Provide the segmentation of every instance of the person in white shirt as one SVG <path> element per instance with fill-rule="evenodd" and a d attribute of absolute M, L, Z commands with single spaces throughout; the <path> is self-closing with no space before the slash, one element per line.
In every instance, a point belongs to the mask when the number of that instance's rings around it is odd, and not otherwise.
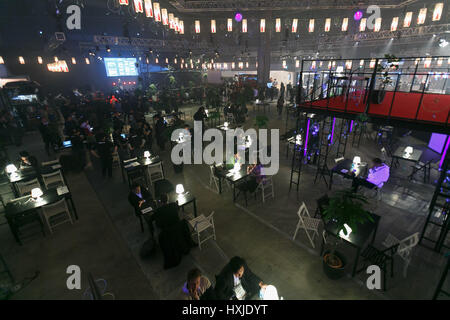
<path fill-rule="evenodd" d="M 356 192 L 359 186 L 363 186 L 370 189 L 377 188 L 382 188 L 384 184 L 388 181 L 390 174 L 390 168 L 378 158 L 374 158 L 372 161 L 374 165 L 369 169 L 369 173 L 367 179 L 357 178 L 353 179 L 353 183 L 352 188 Z"/>

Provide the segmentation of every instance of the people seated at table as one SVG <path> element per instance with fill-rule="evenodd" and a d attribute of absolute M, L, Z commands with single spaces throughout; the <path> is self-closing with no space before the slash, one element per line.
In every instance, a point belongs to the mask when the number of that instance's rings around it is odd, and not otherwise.
<path fill-rule="evenodd" d="M 28 153 L 27 151 L 22 151 L 19 153 L 20 157 L 20 169 L 28 168 L 32 168 L 37 169 L 38 167 L 38 162 L 36 158 Z"/>
<path fill-rule="evenodd" d="M 129 201 L 136 210 L 140 209 L 144 204 L 144 203 L 148 202 L 148 203 L 153 201 L 153 197 L 151 193 L 148 190 L 137 183 L 134 183 L 131 188 L 128 198 Z"/>
<path fill-rule="evenodd" d="M 383 188 L 384 183 L 388 181 L 390 173 L 390 168 L 378 158 L 374 158 L 372 161 L 372 166 L 369 171 L 368 177 L 365 179 L 361 178 L 357 178 L 353 179 L 352 189 L 356 192 L 359 186 L 363 186 L 370 189 L 377 188 Z"/>
<path fill-rule="evenodd" d="M 241 257 L 235 256 L 229 262 L 222 270 L 218 276 L 216 276 L 216 283 L 215 290 L 216 298 L 220 300 L 247 300 L 252 298 L 255 294 L 259 293 L 260 289 L 267 287 L 259 277 L 254 274 Z"/>
<path fill-rule="evenodd" d="M 181 296 L 180 295 L 181 300 L 210 300 L 213 298 L 209 295 L 214 291 L 210 281 L 206 276 L 202 275 L 202 272 L 196 268 L 189 271 L 187 275 L 187 281 L 184 285 L 182 289 Z"/>
<path fill-rule="evenodd" d="M 263 179 L 262 172 L 262 167 L 259 161 L 255 164 L 250 164 L 247 168 L 247 170 L 248 178 L 243 181 L 242 183 L 237 186 L 239 190 L 246 192 L 252 193 L 255 192 L 259 184 L 262 180 Z"/>

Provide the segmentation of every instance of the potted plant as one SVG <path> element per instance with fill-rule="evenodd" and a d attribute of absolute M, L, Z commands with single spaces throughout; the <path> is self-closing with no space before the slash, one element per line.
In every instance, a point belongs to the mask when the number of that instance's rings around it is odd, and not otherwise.
<path fill-rule="evenodd" d="M 379 90 L 374 90 L 372 96 L 372 102 L 378 104 L 382 103 L 386 94 L 385 88 L 393 82 L 389 72 L 398 70 L 398 62 L 401 60 L 394 55 L 385 54 L 385 59 L 388 61 L 384 65 L 380 64 L 377 65 L 377 72 L 381 74 L 381 81 Z"/>
<path fill-rule="evenodd" d="M 325 223 L 333 221 L 336 225 L 341 238 L 349 237 L 352 232 L 356 233 L 357 231 L 358 225 L 374 221 L 369 212 L 365 210 L 363 206 L 368 203 L 366 197 L 356 193 L 350 189 L 336 192 L 334 196 L 330 197 L 328 204 L 324 206 L 323 217 Z M 331 279 L 337 279 L 343 276 L 346 262 L 342 254 L 336 251 L 336 245 L 334 245 L 332 250 L 326 251 L 323 256 L 323 268 L 326 275 Z"/>

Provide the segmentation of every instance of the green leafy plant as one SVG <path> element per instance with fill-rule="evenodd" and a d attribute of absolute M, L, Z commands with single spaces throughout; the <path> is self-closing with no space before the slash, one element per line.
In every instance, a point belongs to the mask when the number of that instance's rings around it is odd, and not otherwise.
<path fill-rule="evenodd" d="M 267 128 L 267 125 L 269 120 L 267 116 L 263 115 L 258 115 L 260 116 L 256 116 L 255 120 L 255 124 L 254 124 L 258 129 L 263 128 Z"/>
<path fill-rule="evenodd" d="M 155 84 L 150 84 L 147 90 L 147 93 L 150 97 L 156 95 L 156 94 L 158 90 Z"/>
<path fill-rule="evenodd" d="M 364 209 L 363 206 L 368 203 L 367 198 L 354 192 L 351 190 L 344 190 L 336 192 L 334 196 L 330 198 L 329 204 L 325 208 L 323 215 L 326 222 L 332 220 L 336 222 L 339 230 L 343 230 L 344 234 L 346 234 L 346 229 L 343 224 L 346 224 L 356 233 L 359 224 L 363 224 L 369 221 L 373 222 L 374 221 L 369 212 Z"/>

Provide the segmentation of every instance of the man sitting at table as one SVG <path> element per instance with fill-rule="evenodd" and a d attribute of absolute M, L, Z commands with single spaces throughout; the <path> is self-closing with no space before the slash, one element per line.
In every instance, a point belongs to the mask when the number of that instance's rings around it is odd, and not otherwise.
<path fill-rule="evenodd" d="M 369 173 L 367 179 L 357 178 L 353 179 L 352 189 L 356 192 L 359 186 L 361 185 L 365 187 L 370 189 L 379 188 L 383 187 L 384 183 L 388 181 L 390 173 L 390 168 L 378 158 L 374 158 L 372 161 L 374 165 L 369 169 Z"/>
<path fill-rule="evenodd" d="M 145 202 L 151 202 L 153 199 L 152 194 L 145 188 L 141 187 L 138 183 L 134 183 L 132 186 L 131 191 L 128 197 L 128 199 L 130 203 L 136 210 L 139 210 Z"/>
<path fill-rule="evenodd" d="M 26 168 L 32 168 L 36 169 L 38 165 L 38 163 L 37 159 L 33 156 L 29 155 L 30 154 L 26 151 L 22 151 L 19 155 L 20 155 L 20 167 L 21 169 Z"/>
<path fill-rule="evenodd" d="M 215 291 L 217 299 L 222 300 L 241 300 L 250 299 L 259 292 L 259 290 L 266 287 L 262 280 L 253 273 L 242 258 L 235 255 L 223 269 L 220 274 L 216 278 L 216 282 Z"/>

